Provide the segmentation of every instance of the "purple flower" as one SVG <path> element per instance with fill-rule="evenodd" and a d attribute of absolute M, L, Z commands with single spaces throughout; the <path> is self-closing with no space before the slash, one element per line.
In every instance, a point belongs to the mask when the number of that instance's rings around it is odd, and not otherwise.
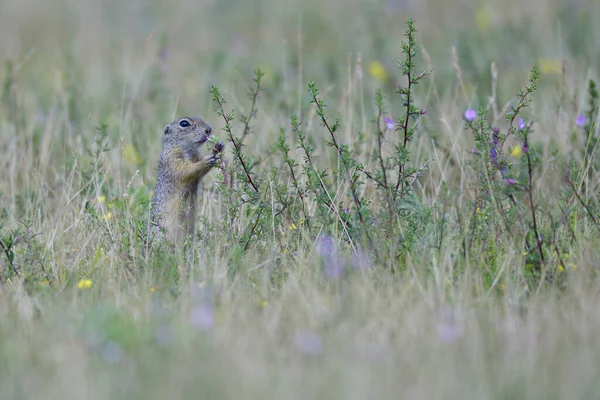
<path fill-rule="evenodd" d="M 213 309 L 208 305 L 201 305 L 193 308 L 190 313 L 190 321 L 193 327 L 199 330 L 204 331 L 208 331 L 214 326 L 215 322 L 215 318 Z"/>
<path fill-rule="evenodd" d="M 437 329 L 438 339 L 442 342 L 446 344 L 450 344 L 457 341 L 462 335 L 462 328 L 460 319 L 458 315 L 452 310 L 447 307 L 439 311 L 438 316 Z"/>
<path fill-rule="evenodd" d="M 508 177 L 507 182 L 511 185 L 515 184 L 515 183 L 514 179 L 510 178 L 509 179 Z"/>
<path fill-rule="evenodd" d="M 393 119 L 388 117 L 389 118 L 385 118 L 385 123 L 388 130 L 393 130 L 395 126 Z"/>
<path fill-rule="evenodd" d="M 323 260 L 325 265 L 324 274 L 326 278 L 334 280 L 342 277 L 344 273 L 344 264 L 333 238 L 328 235 L 323 235 L 318 239 L 317 250 Z"/>
<path fill-rule="evenodd" d="M 490 156 L 493 161 L 495 162 L 497 161 L 497 157 L 498 153 L 496 148 L 492 148 L 490 152 Z"/>
<path fill-rule="evenodd" d="M 478 154 L 478 151 L 476 147 L 473 147 L 472 149 L 472 153 L 474 154 Z"/>
<path fill-rule="evenodd" d="M 496 148 L 499 142 L 500 133 L 498 128 L 495 125 L 492 129 L 492 141 L 494 145 Z"/>
<path fill-rule="evenodd" d="M 423 116 L 427 114 L 427 110 L 425 108 L 421 110 L 421 115 Z"/>
<path fill-rule="evenodd" d="M 521 119 L 519 119 L 518 124 L 518 129 L 522 131 L 524 130 L 526 126 L 524 121 L 521 117 Z"/>
<path fill-rule="evenodd" d="M 21 235 L 19 235 L 15 238 L 14 243 L 14 244 L 18 244 L 22 239 Z"/>
<path fill-rule="evenodd" d="M 583 127 L 585 125 L 586 121 L 585 116 L 582 114 L 581 114 L 577 117 L 576 124 L 579 127 Z"/>
<path fill-rule="evenodd" d="M 467 109 L 464 114 L 464 118 L 468 121 L 470 122 L 474 121 L 477 117 L 477 115 L 476 111 L 471 109 Z"/>
<path fill-rule="evenodd" d="M 458 323 L 453 322 L 449 323 L 440 323 L 437 327 L 438 339 L 442 342 L 446 344 L 450 344 L 457 341 L 461 337 L 462 333 L 461 328 Z"/>
<path fill-rule="evenodd" d="M 300 332 L 296 337 L 296 343 L 301 350 L 308 355 L 313 356 L 317 356 L 323 352 L 323 342 L 320 336 L 313 332 Z"/>
<path fill-rule="evenodd" d="M 166 61 L 168 57 L 169 53 L 168 48 L 166 47 L 162 47 L 159 52 L 159 57 L 162 61 Z"/>

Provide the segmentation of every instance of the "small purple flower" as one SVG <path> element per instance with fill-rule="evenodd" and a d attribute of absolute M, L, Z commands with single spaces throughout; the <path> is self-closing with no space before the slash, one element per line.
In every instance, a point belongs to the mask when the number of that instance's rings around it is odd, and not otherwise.
<path fill-rule="evenodd" d="M 162 61 L 166 61 L 168 57 L 169 53 L 168 48 L 166 47 L 162 47 L 159 52 L 159 57 Z"/>
<path fill-rule="evenodd" d="M 464 114 L 464 117 L 467 121 L 471 122 L 475 120 L 477 118 L 477 114 L 475 110 L 471 109 L 467 109 Z"/>
<path fill-rule="evenodd" d="M 478 154 L 478 151 L 476 147 L 473 147 L 472 149 L 472 153 L 474 154 Z"/>
<path fill-rule="evenodd" d="M 492 160 L 492 161 L 496 162 L 497 160 L 498 153 L 496 148 L 492 148 L 490 152 L 490 156 Z"/>
<path fill-rule="evenodd" d="M 442 342 L 446 344 L 450 344 L 457 341 L 461 337 L 462 333 L 461 328 L 457 323 L 440 323 L 437 327 L 438 339 Z"/>
<path fill-rule="evenodd" d="M 22 239 L 21 235 L 19 235 L 15 238 L 14 243 L 14 244 L 18 244 Z"/>
<path fill-rule="evenodd" d="M 385 123 L 388 130 L 393 130 L 395 126 L 393 119 L 388 117 L 389 118 L 385 118 Z"/>
<path fill-rule="evenodd" d="M 323 342 L 320 336 L 313 332 L 300 332 L 296 337 L 296 343 L 301 350 L 308 355 L 313 356 L 317 356 L 323 352 Z"/>
<path fill-rule="evenodd" d="M 511 185 L 515 184 L 515 180 L 511 178 L 509 178 L 508 177 L 507 182 Z"/>
<path fill-rule="evenodd" d="M 495 126 L 492 129 L 492 141 L 494 145 L 494 147 L 497 147 L 498 143 L 499 143 L 500 133 L 499 129 Z"/>
<path fill-rule="evenodd" d="M 450 344 L 456 342 L 462 335 L 462 328 L 460 319 L 458 315 L 452 310 L 447 307 L 439 311 L 438 316 L 437 329 L 438 339 L 442 342 L 446 344 Z"/>
<path fill-rule="evenodd" d="M 425 108 L 421 110 L 421 115 L 423 116 L 427 114 L 427 110 Z"/>
<path fill-rule="evenodd" d="M 576 124 L 579 127 L 583 127 L 586 123 L 586 119 L 584 115 L 582 114 L 581 114 L 577 117 Z"/>
<path fill-rule="evenodd" d="M 524 141 L 521 141 L 521 146 L 523 153 L 527 153 L 527 147 Z"/>
<path fill-rule="evenodd" d="M 526 125 L 525 124 L 524 120 L 521 118 L 520 120 L 519 118 L 518 125 L 518 129 L 522 131 L 525 130 Z"/>
<path fill-rule="evenodd" d="M 341 278 L 344 273 L 344 264 L 333 238 L 328 235 L 323 235 L 318 239 L 317 250 L 323 260 L 325 265 L 324 274 L 327 279 L 335 280 Z"/>
<path fill-rule="evenodd" d="M 199 330 L 204 331 L 208 331 L 214 326 L 215 322 L 215 318 L 213 309 L 208 305 L 201 305 L 193 308 L 190 313 L 190 321 L 193 327 Z"/>

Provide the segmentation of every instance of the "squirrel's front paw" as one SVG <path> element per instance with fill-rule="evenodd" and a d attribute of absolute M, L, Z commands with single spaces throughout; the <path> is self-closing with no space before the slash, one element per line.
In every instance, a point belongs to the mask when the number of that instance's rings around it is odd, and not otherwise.
<path fill-rule="evenodd" d="M 215 152 L 210 156 L 205 157 L 206 165 L 210 167 L 214 167 L 218 165 L 220 161 L 220 155 L 216 152 Z"/>
<path fill-rule="evenodd" d="M 215 146 L 213 150 L 213 154 L 215 155 L 222 152 L 224 148 L 224 144 L 220 141 L 216 143 Z"/>

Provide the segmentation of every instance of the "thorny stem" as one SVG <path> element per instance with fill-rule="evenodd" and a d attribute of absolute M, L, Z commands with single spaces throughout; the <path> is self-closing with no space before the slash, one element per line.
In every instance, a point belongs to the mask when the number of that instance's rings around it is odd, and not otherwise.
<path fill-rule="evenodd" d="M 304 201 L 304 195 L 300 189 L 298 182 L 296 178 L 294 170 L 291 165 L 287 164 L 290 171 L 291 177 L 293 182 L 293 186 L 294 186 L 297 192 L 300 199 L 301 204 L 301 208 L 305 218 L 305 220 L 308 220 L 306 213 Z"/>
<path fill-rule="evenodd" d="M 10 253 L 10 247 L 4 244 L 2 240 L 0 240 L 0 245 L 6 256 L 11 268 L 15 274 L 19 279 L 21 278 L 19 273 L 11 258 Z"/>
<path fill-rule="evenodd" d="M 256 103 L 259 93 L 261 89 L 260 83 L 262 78 L 264 74 L 259 68 L 256 72 L 256 78 L 254 79 L 256 86 L 254 90 L 250 93 L 251 101 L 251 106 L 250 111 L 247 117 L 243 117 L 245 124 L 242 137 L 240 140 L 241 143 L 249 133 L 250 128 L 249 125 L 251 120 L 255 115 L 255 109 Z"/>
<path fill-rule="evenodd" d="M 310 83 L 309 86 L 312 99 L 318 109 L 318 113 L 323 125 L 327 130 L 331 137 L 333 146 L 334 146 L 344 166 L 346 177 L 350 185 L 350 192 L 358 212 L 359 219 L 363 228 L 366 237 L 372 250 L 374 251 L 377 258 L 379 258 L 373 242 L 366 225 L 363 215 L 362 204 L 356 190 L 356 180 L 350 175 L 350 168 L 344 156 L 343 150 L 338 143 L 334 132 L 334 128 L 331 127 L 325 115 L 323 101 L 318 98 L 318 91 L 313 83 Z M 338 122 L 336 121 L 336 130 Z"/>
<path fill-rule="evenodd" d="M 249 234 L 248 239 L 244 247 L 244 251 L 247 251 L 253 235 L 260 220 L 260 217 L 265 207 L 259 207 L 258 216 L 257 214 L 255 222 L 253 225 Z"/>
<path fill-rule="evenodd" d="M 250 184 L 254 191 L 258 193 L 258 187 L 254 182 L 250 174 L 249 169 L 243 159 L 241 149 L 241 141 L 238 143 L 233 136 L 230 126 L 230 122 L 234 119 L 230 116 L 225 114 L 224 111 L 223 103 L 217 88 L 213 86 L 212 92 L 214 96 L 214 100 L 217 104 L 218 108 L 218 114 L 222 116 L 224 120 L 225 124 L 225 131 L 227 132 L 229 139 L 232 143 L 234 147 L 234 154 L 239 161 Z"/>
<path fill-rule="evenodd" d="M 306 212 L 304 201 L 304 194 L 301 189 L 296 176 L 294 168 L 295 164 L 294 161 L 289 158 L 289 148 L 285 142 L 284 130 L 282 127 L 279 142 L 279 148 L 283 155 L 284 161 L 288 168 L 290 172 L 290 176 L 292 180 L 292 184 L 296 190 L 297 193 L 300 200 L 302 212 L 306 221 L 308 221 L 308 216 Z"/>
<path fill-rule="evenodd" d="M 305 154 L 306 160 L 313 171 L 318 174 L 318 171 L 314 165 L 310 152 L 306 143 L 304 139 L 303 135 L 300 134 L 299 123 L 296 116 L 292 116 L 291 121 L 294 131 L 294 132 L 298 137 L 300 142 L 300 146 Z M 331 211 L 335 208 L 331 202 L 325 200 L 324 203 Z M 327 193 L 327 190 L 320 178 L 319 180 L 319 184 L 324 193 Z"/>
<path fill-rule="evenodd" d="M 384 189 L 386 193 L 386 199 L 388 203 L 388 207 L 390 222 L 390 234 L 391 236 L 393 231 L 394 215 L 394 209 L 391 196 L 390 188 L 388 183 L 387 174 L 382 152 L 382 143 L 383 133 L 381 129 L 381 121 L 382 113 L 381 102 L 378 102 L 378 111 L 376 125 L 377 123 L 378 158 L 382 172 L 383 184 Z M 378 93 L 378 97 L 379 99 L 382 93 Z"/>
<path fill-rule="evenodd" d="M 598 229 L 600 230 L 600 225 L 598 221 L 593 214 L 589 208 L 589 207 L 583 200 L 579 194 L 575 186 L 568 176 L 567 175 L 566 179 L 578 200 L 590 216 L 592 220 Z"/>
<path fill-rule="evenodd" d="M 500 153 L 502 151 L 504 144 L 511 132 L 515 119 L 519 115 L 521 110 L 529 105 L 531 98 L 527 99 L 536 89 L 536 82 L 539 76 L 538 70 L 534 67 L 531 72 L 529 82 L 524 90 L 520 91 L 519 100 L 517 106 L 512 113 L 511 117 L 509 121 L 509 125 L 507 133 L 501 140 L 498 147 Z"/>
<path fill-rule="evenodd" d="M 544 253 L 543 255 L 542 241 L 538 230 L 536 214 L 534 202 L 533 197 L 532 169 L 532 164 L 529 150 L 528 152 L 527 150 L 526 154 L 528 169 L 528 192 L 531 210 L 532 214 L 534 234 L 535 234 L 538 251 L 539 252 L 542 263 L 545 263 Z M 527 133 L 524 137 L 524 145 L 529 149 L 528 144 L 528 137 Z"/>
<path fill-rule="evenodd" d="M 403 151 L 405 151 L 408 143 L 408 127 L 409 119 L 411 115 L 411 94 L 412 84 L 411 73 L 411 69 L 408 69 L 407 76 L 408 80 L 408 84 L 406 98 L 406 114 L 403 122 L 402 129 L 404 133 L 403 144 Z M 395 188 L 396 194 L 401 184 L 402 184 L 402 192 L 404 189 L 404 182 L 402 178 L 404 167 L 405 169 L 405 162 L 403 161 L 399 163 L 398 170 L 398 180 Z M 412 60 L 411 54 L 409 50 L 408 56 L 409 62 Z"/>

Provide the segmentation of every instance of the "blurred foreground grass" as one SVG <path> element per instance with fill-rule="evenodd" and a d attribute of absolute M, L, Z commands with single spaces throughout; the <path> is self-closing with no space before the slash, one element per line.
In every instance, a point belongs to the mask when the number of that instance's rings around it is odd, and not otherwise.
<path fill-rule="evenodd" d="M 583 214 L 573 217 L 573 237 L 558 268 L 559 285 L 528 285 L 524 245 L 494 231 L 496 214 L 482 210 L 482 250 L 462 260 L 463 228 L 450 208 L 473 213 L 466 205 L 473 195 L 467 164 L 473 141 L 464 129 L 462 115 L 468 107 L 486 106 L 493 91 L 500 111 L 524 82 L 532 65 L 538 65 L 542 75 L 532 108 L 544 174 L 537 183 L 546 211 L 566 209 L 565 200 L 553 189 L 563 173 L 556 160 L 578 156 L 583 143 L 573 134 L 577 116 L 585 110 L 587 81 L 598 78 L 600 4 L 590 1 L 471 2 L 413 1 L 284 1 L 122 2 L 4 0 L 0 5 L 0 55 L 2 87 L 0 102 L 0 223 L 3 236 L 14 239 L 14 255 L 0 255 L 0 398 L 457 398 L 597 398 L 600 363 L 597 266 L 599 233 Z M 252 134 L 243 151 L 258 161 L 257 172 L 266 177 L 281 165 L 272 149 L 282 126 L 290 136 L 289 119 L 294 113 L 302 119 L 323 168 L 338 168 L 336 155 L 328 151 L 307 91 L 308 81 L 315 81 L 329 104 L 328 112 L 343 119 L 341 138 L 368 153 L 373 147 L 374 92 L 381 88 L 391 117 L 400 114 L 403 105 L 393 90 L 402 80 L 396 64 L 407 18 L 415 18 L 419 47 L 418 65 L 435 71 L 416 91 L 417 103 L 426 108 L 428 117 L 413 145 L 414 164 L 434 160 L 419 182 L 415 203 L 406 205 L 417 227 L 411 244 L 396 262 L 399 273 L 393 274 L 383 266 L 351 258 L 342 239 L 333 246 L 352 267 L 344 278 L 333 279 L 321 270 L 326 262 L 312 232 L 292 219 L 261 234 L 245 249 L 215 227 L 224 219 L 216 172 L 206 179 L 199 210 L 201 243 L 188 255 L 163 250 L 149 255 L 136 245 L 136 222 L 143 224 L 154 183 L 162 127 L 176 116 L 188 114 L 205 117 L 221 140 L 223 123 L 214 112 L 209 89 L 218 86 L 231 109 L 247 114 L 252 71 L 260 67 L 266 74 Z M 253 217 L 243 208 L 231 234 L 241 237 Z M 333 196 L 343 201 L 347 195 L 341 182 Z M 592 181 L 587 197 L 598 198 Z M 292 156 L 300 162 L 302 154 L 293 147 Z M 242 125 L 237 118 L 233 123 L 238 135 Z"/>

